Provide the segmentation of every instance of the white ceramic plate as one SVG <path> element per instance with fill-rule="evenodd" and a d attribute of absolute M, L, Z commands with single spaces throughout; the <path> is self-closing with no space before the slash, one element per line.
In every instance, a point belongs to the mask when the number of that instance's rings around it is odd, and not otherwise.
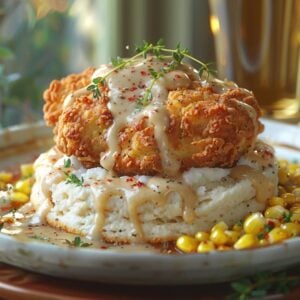
<path fill-rule="evenodd" d="M 65 278 L 114 283 L 160 285 L 195 284 L 228 281 L 238 277 L 249 275 L 263 270 L 278 270 L 300 262 L 300 238 L 291 239 L 281 244 L 253 250 L 217 252 L 205 254 L 178 255 L 158 254 L 146 252 L 123 252 L 111 250 L 60 247 L 43 242 L 34 241 L 26 242 L 18 240 L 10 236 L 0 234 L 0 261 L 26 269 L 41 273 Z M 40 152 L 45 150 L 49 145 L 48 137 L 52 134 L 41 123 L 33 125 L 15 127 L 5 132 L 0 132 L 0 169 L 18 163 L 31 160 Z M 278 157 L 292 160 L 296 159 L 300 161 L 300 127 L 293 126 L 264 120 L 266 130 L 262 137 L 275 143 Z"/>

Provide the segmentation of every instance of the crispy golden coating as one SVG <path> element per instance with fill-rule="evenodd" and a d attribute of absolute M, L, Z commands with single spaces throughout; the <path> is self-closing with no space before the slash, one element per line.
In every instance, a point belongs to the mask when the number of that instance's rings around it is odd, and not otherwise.
<path fill-rule="evenodd" d="M 61 80 L 53 80 L 50 84 L 49 88 L 44 92 L 43 97 L 45 101 L 44 110 L 44 118 L 48 126 L 54 126 L 58 120 L 58 119 L 62 112 L 62 105 L 64 100 L 67 95 L 71 93 L 88 85 L 91 80 L 91 76 L 96 68 L 88 68 L 80 74 L 72 74 L 66 77 Z"/>
<path fill-rule="evenodd" d="M 166 131 L 170 146 L 170 151 L 180 163 L 180 172 L 193 167 L 232 167 L 239 158 L 253 146 L 258 133 L 262 131 L 263 127 L 259 120 L 260 110 L 256 100 L 253 95 L 242 89 L 234 88 L 222 94 L 215 93 L 211 87 L 203 87 L 197 81 L 188 89 L 181 89 L 169 92 L 166 106 L 169 116 L 169 126 Z M 55 83 L 51 83 L 49 90 L 45 92 L 45 118 L 48 124 L 55 125 L 54 131 L 56 144 L 59 150 L 68 155 L 75 155 L 86 167 L 99 166 L 100 158 L 108 149 L 106 139 L 107 131 L 114 121 L 112 115 L 107 107 L 108 99 L 106 90 L 102 91 L 102 97 L 96 101 L 91 94 L 76 97 L 69 106 L 62 110 L 62 102 L 69 88 L 73 91 L 78 84 L 86 81 L 88 70 L 81 74 L 85 78 L 80 81 L 80 75 L 73 75 Z M 134 124 L 130 124 L 121 130 L 118 136 L 120 151 L 115 160 L 114 170 L 121 175 L 129 175 L 144 174 L 148 175 L 163 174 L 162 165 L 159 149 L 155 138 L 153 125 L 147 123 L 147 118 L 145 117 Z M 52 88 L 59 85 L 58 89 Z"/>

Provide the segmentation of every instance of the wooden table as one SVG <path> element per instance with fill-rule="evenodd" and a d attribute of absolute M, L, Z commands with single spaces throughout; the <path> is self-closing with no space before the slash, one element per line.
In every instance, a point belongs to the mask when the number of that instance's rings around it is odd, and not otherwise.
<path fill-rule="evenodd" d="M 231 292 L 230 284 L 197 285 L 199 286 L 140 286 L 114 285 L 86 282 L 56 278 L 25 271 L 17 268 L 0 263 L 0 300 L 80 300 L 84 299 L 89 300 L 110 300 L 143 299 L 147 300 L 154 299 L 170 299 L 174 300 L 179 299 L 181 300 L 186 299 L 190 300 L 197 299 L 225 299 Z M 300 285 L 286 296 L 274 297 L 270 297 L 267 299 L 279 299 L 300 300 Z"/>

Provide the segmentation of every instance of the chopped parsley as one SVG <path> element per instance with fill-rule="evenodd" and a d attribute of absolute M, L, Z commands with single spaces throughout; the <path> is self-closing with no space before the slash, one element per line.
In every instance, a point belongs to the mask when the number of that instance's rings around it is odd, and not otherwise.
<path fill-rule="evenodd" d="M 71 241 L 67 239 L 65 240 L 68 245 L 72 247 L 88 247 L 92 245 L 91 243 L 87 243 L 83 242 L 79 236 L 77 236 L 74 238 L 75 239 Z"/>

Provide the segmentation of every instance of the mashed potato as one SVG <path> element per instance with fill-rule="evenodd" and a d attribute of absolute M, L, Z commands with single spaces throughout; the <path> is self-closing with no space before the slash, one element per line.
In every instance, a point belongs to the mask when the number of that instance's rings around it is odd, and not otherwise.
<path fill-rule="evenodd" d="M 193 234 L 200 230 L 208 230 L 220 219 L 231 225 L 240 220 L 250 212 L 261 211 L 265 208 L 267 199 L 276 194 L 277 180 L 277 168 L 272 147 L 257 141 L 255 148 L 241 158 L 234 168 L 191 168 L 175 180 L 161 177 L 139 176 L 127 176 L 115 177 L 101 167 L 86 169 L 75 156 L 67 157 L 53 148 L 48 152 L 41 155 L 35 163 L 35 172 L 36 182 L 33 187 L 31 198 L 31 202 L 36 212 L 33 222 L 43 222 L 70 232 L 93 238 L 102 238 L 107 241 L 114 242 L 129 242 L 141 240 L 149 242 L 160 242 L 172 240 L 183 234 Z M 70 183 L 67 179 L 72 173 L 80 182 Z M 65 164 L 69 158 L 69 166 Z"/>

